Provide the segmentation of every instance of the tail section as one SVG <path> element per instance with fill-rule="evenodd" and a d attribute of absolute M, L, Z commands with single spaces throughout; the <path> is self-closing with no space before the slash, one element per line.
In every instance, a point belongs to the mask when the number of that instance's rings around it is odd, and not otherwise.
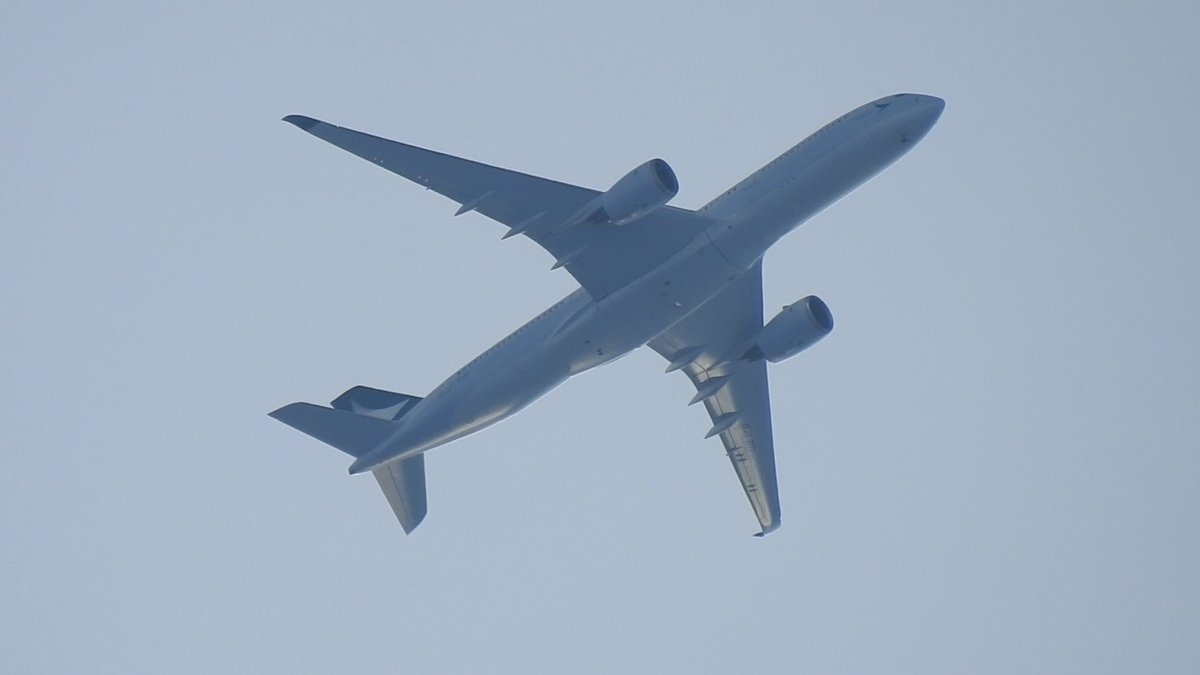
<path fill-rule="evenodd" d="M 393 421 L 397 420 L 411 410 L 423 398 L 404 394 L 401 394 L 359 385 L 351 388 L 342 394 L 331 403 L 333 408 Z"/>
<path fill-rule="evenodd" d="M 357 458 L 381 444 L 395 429 L 394 422 L 412 410 L 422 399 L 418 397 L 357 385 L 337 397 L 330 408 L 304 403 L 295 403 L 276 410 L 270 416 Z M 404 460 L 393 461 L 373 469 L 373 473 L 406 534 L 412 532 L 427 514 L 424 456 L 418 455 Z"/>
<path fill-rule="evenodd" d="M 390 462 L 371 470 L 406 534 L 411 533 L 423 519 L 427 512 L 424 454 L 406 459 Z"/>
<path fill-rule="evenodd" d="M 395 428 L 392 422 L 343 410 L 332 409 L 307 403 L 293 403 L 272 412 L 270 416 L 302 432 L 357 458 L 367 453 L 379 445 L 393 433 Z"/>

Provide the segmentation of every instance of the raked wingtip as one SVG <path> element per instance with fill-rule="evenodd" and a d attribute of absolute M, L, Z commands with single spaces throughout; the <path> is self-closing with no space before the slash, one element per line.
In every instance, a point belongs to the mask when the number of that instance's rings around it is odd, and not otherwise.
<path fill-rule="evenodd" d="M 306 116 L 298 115 L 289 115 L 282 118 L 284 122 L 288 122 L 303 130 L 307 131 L 316 125 L 320 123 L 320 121 Z"/>

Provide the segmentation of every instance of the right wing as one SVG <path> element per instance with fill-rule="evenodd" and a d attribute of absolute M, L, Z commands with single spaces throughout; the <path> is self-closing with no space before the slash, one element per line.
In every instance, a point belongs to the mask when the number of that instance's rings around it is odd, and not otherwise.
<path fill-rule="evenodd" d="M 766 360 L 744 361 L 734 351 L 745 345 L 763 326 L 761 261 L 740 278 L 681 322 L 650 342 L 649 346 L 672 363 L 668 370 L 683 369 L 698 391 L 692 402 L 703 401 L 714 424 L 706 437 L 719 434 L 737 476 L 761 526 L 760 537 L 778 528 L 781 516 L 775 465 Z"/>
<path fill-rule="evenodd" d="M 659 208 L 627 227 L 590 223 L 562 227 L 585 205 L 601 193 L 594 190 L 524 174 L 373 136 L 299 115 L 291 115 L 283 119 L 328 142 L 462 204 L 456 215 L 474 210 L 511 228 L 506 236 L 524 233 L 544 248 L 597 300 L 648 272 L 684 246 L 712 221 L 692 211 L 666 206 Z"/>

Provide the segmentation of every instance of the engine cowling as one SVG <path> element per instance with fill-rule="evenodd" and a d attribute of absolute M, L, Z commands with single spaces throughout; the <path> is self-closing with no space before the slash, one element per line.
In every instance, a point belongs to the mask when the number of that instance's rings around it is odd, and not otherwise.
<path fill-rule="evenodd" d="M 832 331 L 834 324 L 832 314 L 826 304 L 817 296 L 808 296 L 786 307 L 762 328 L 753 346 L 747 354 L 750 359 L 764 358 L 773 363 L 777 363 L 797 354 L 818 342 Z"/>
<path fill-rule="evenodd" d="M 598 197 L 596 206 L 603 211 L 603 217 L 612 224 L 625 225 L 664 205 L 677 194 L 679 187 L 678 181 L 671 167 L 663 159 L 652 159 L 634 169 L 619 180 L 607 191 Z"/>

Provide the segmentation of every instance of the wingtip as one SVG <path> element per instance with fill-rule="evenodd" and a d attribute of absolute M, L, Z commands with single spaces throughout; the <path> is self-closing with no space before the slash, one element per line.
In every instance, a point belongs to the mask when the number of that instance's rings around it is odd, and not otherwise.
<path fill-rule="evenodd" d="M 288 122 L 303 130 L 307 131 L 316 125 L 320 123 L 320 121 L 306 116 L 298 115 L 289 115 L 283 118 L 283 121 Z"/>
<path fill-rule="evenodd" d="M 302 405 L 301 403 L 297 402 L 295 403 L 291 403 L 280 407 L 268 413 L 267 415 L 272 418 L 282 422 L 287 423 L 285 418 L 290 410 Z"/>
<path fill-rule="evenodd" d="M 424 511 L 419 514 L 415 515 L 410 521 L 400 520 L 400 524 L 406 536 L 407 535 L 411 535 L 416 528 L 423 522 L 426 514 Z"/>
<path fill-rule="evenodd" d="M 780 525 L 780 520 L 776 519 L 775 521 L 771 523 L 764 526 L 761 532 L 755 534 L 754 536 L 757 537 L 762 538 L 778 529 Z"/>

